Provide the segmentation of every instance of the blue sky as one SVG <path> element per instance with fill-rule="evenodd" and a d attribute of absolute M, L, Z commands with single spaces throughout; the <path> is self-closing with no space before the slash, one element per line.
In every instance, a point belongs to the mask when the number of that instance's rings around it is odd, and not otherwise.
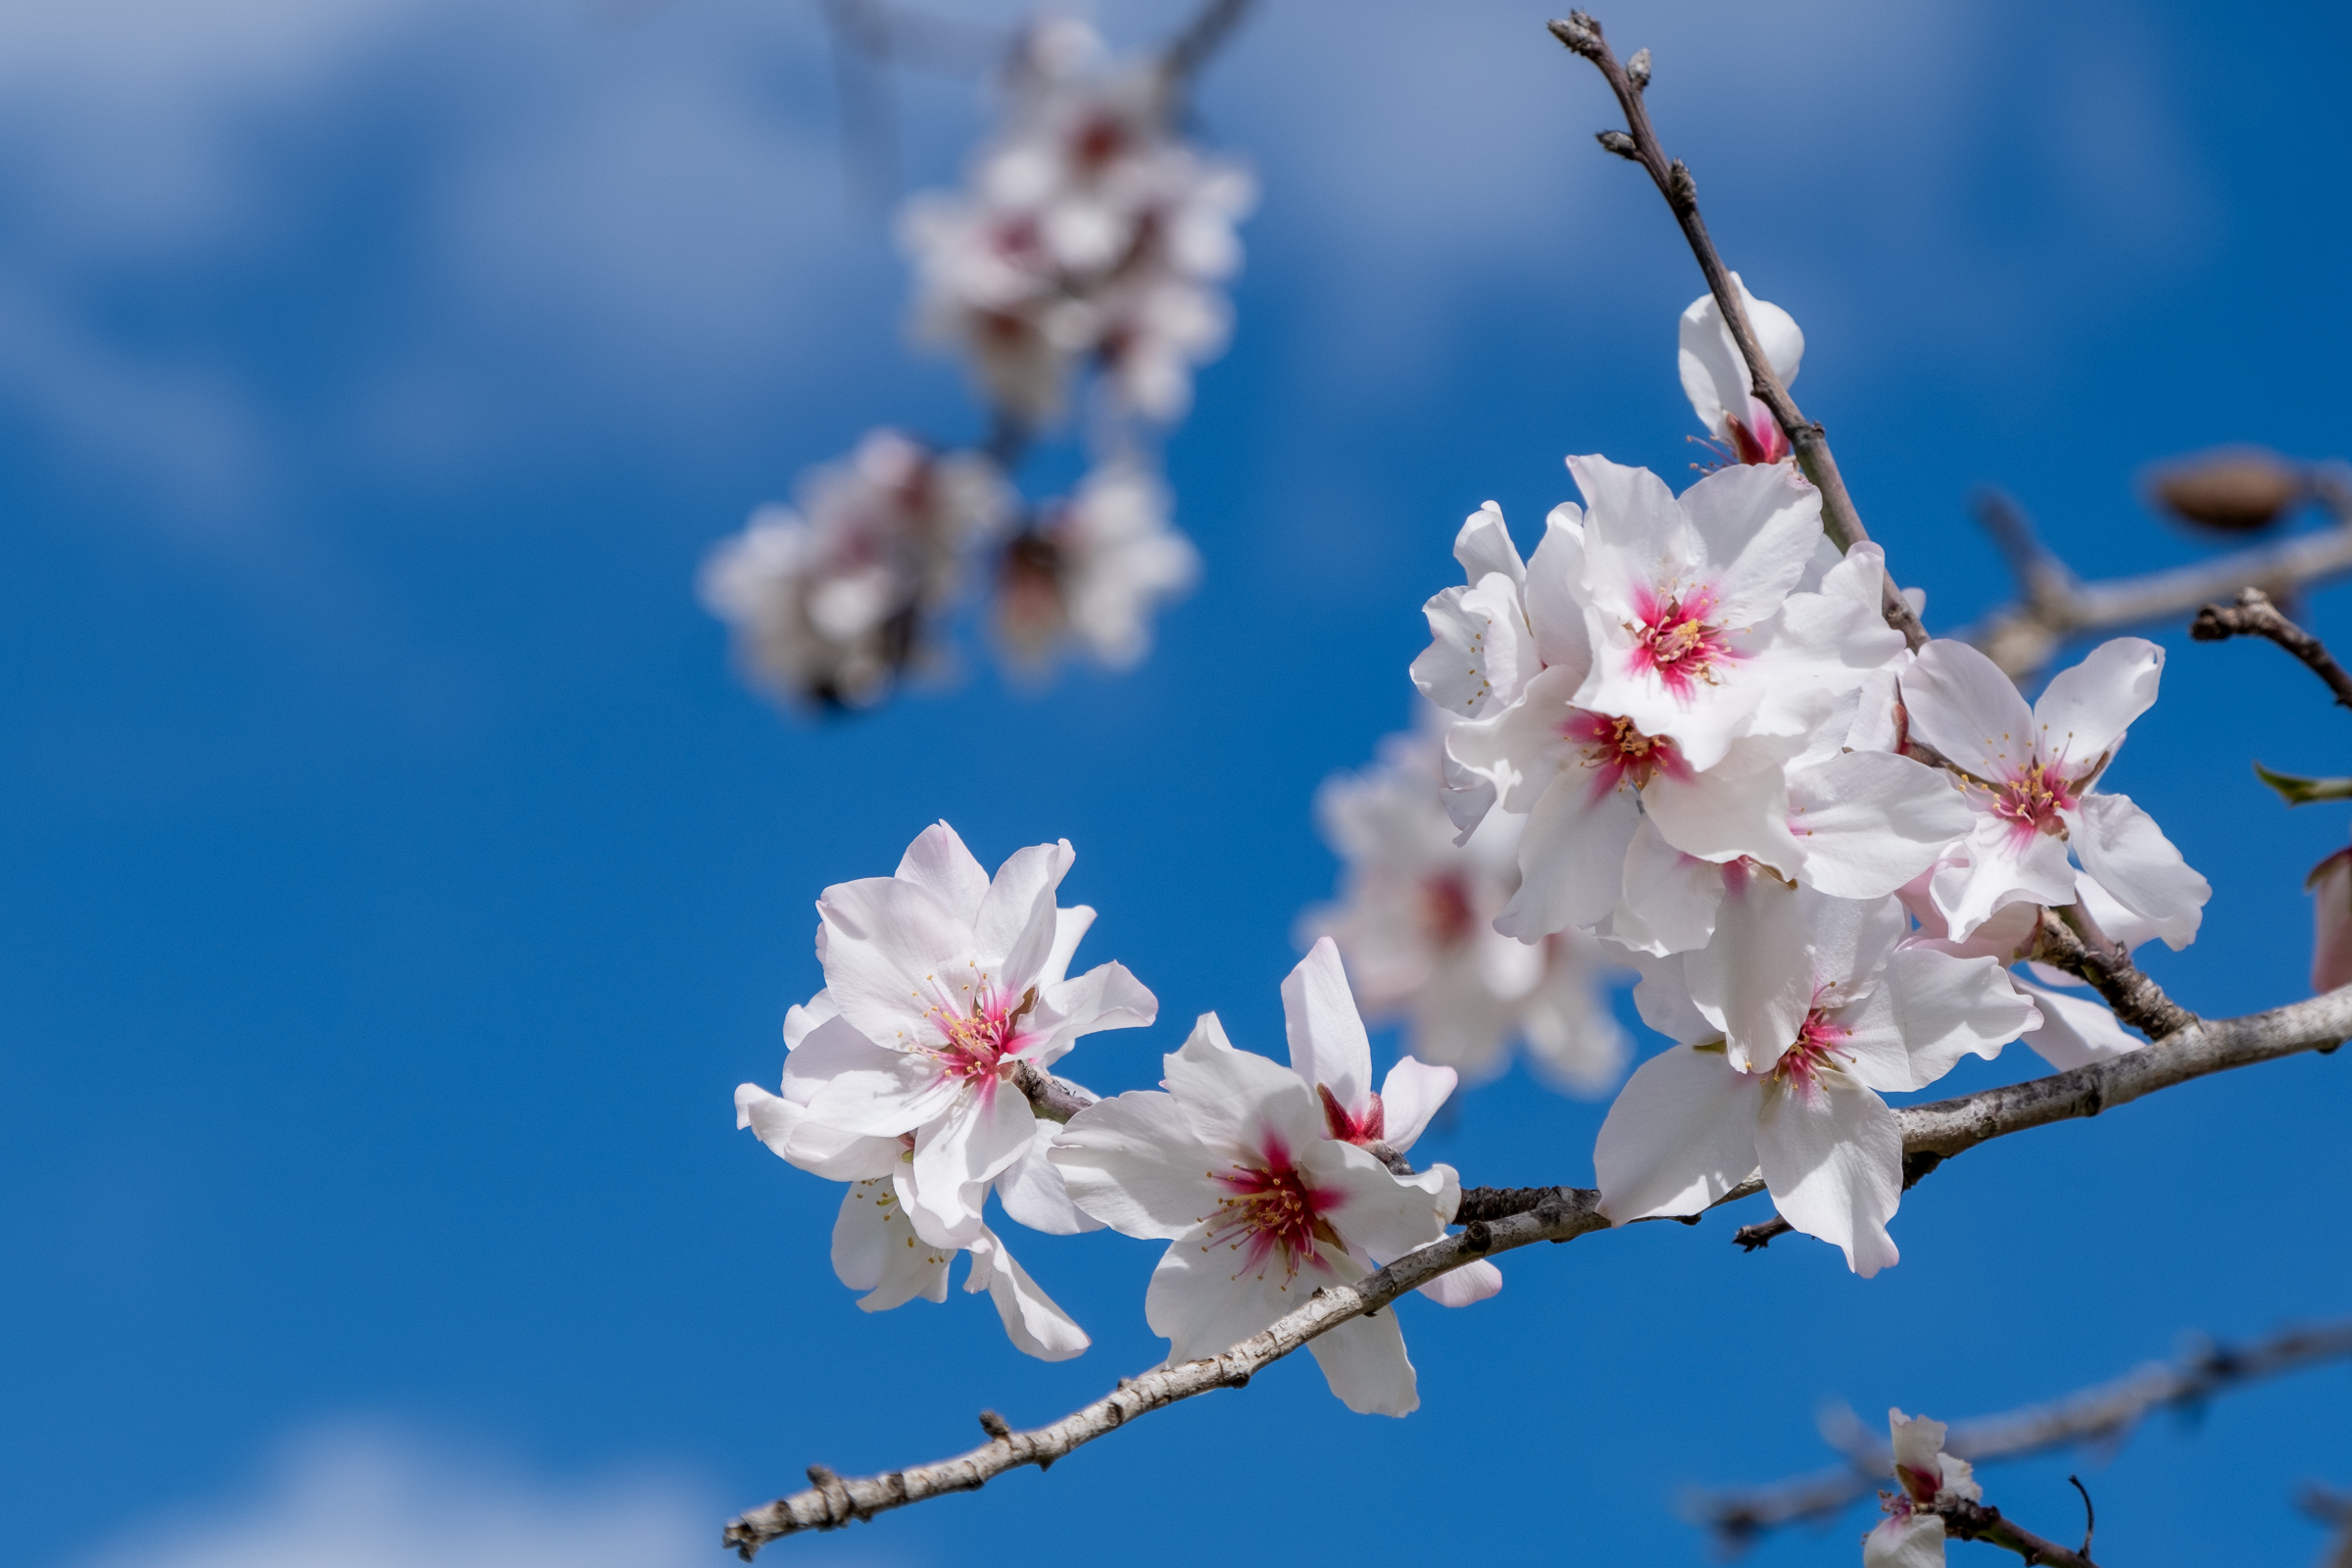
<path fill-rule="evenodd" d="M 939 1456 L 976 1442 L 975 1410 L 1050 1419 L 1157 1357 L 1140 1306 L 1154 1249 L 1107 1236 L 1028 1242 L 1021 1258 L 1097 1339 L 1075 1363 L 1027 1362 L 974 1299 L 864 1317 L 823 1263 L 837 1193 L 732 1131 L 732 1087 L 776 1077 L 782 1009 L 817 987 L 810 902 L 827 882 L 884 872 L 924 822 L 950 818 L 986 860 L 1062 835 L 1080 851 L 1068 892 L 1102 911 L 1082 956 L 1122 958 L 1162 1000 L 1159 1027 L 1091 1040 L 1069 1067 L 1102 1091 L 1145 1085 L 1199 1010 L 1276 1051 L 1293 918 L 1334 875 L 1309 822 L 1313 786 L 1408 720 L 1422 599 L 1453 579 L 1452 530 L 1492 497 L 1529 545 L 1575 451 L 1688 472 L 1672 318 L 1700 286 L 1654 193 L 1590 142 L 1611 108 L 1527 6 L 1270 1 L 1206 83 L 1204 125 L 1261 172 L 1236 336 L 1168 459 L 1206 574 L 1142 671 L 1011 692 L 987 669 L 848 724 L 788 719 L 739 685 L 690 585 L 703 551 L 875 422 L 965 435 L 979 422 L 952 368 L 903 346 L 904 275 L 881 222 L 847 201 L 815 10 L 789 0 L 592 7 L 512 0 L 105 0 L 0 14 L 0 1494 L 17 1559 L 50 1568 L 715 1563 L 718 1523 L 822 1461 L 850 1473 Z M 1963 503 L 1977 483 L 2009 487 L 2085 575 L 2198 555 L 2134 499 L 2147 463 L 2226 439 L 2343 456 L 2343 208 L 2328 192 L 2352 144 L 2338 74 L 2352 23 L 2319 5 L 1658 4 L 1602 12 L 1618 45 L 1657 51 L 1652 106 L 1733 264 L 1807 329 L 1800 400 L 1829 426 L 1866 519 L 1947 630 L 2005 592 Z M 1491 1560 L 1705 1562 L 1677 1492 L 1812 1467 L 1816 1400 L 1969 1415 L 2117 1374 L 2195 1329 L 2235 1336 L 2352 1305 L 2339 1170 L 2346 1064 L 2307 1056 L 1971 1153 L 1911 1195 L 1894 1226 L 1903 1264 L 1870 1283 L 1801 1239 L 1741 1257 L 1726 1215 L 1513 1255 L 1503 1296 L 1468 1314 L 1403 1306 L 1426 1407 L 1404 1423 L 1348 1416 L 1304 1363 L 1161 1415 L 1069 1461 L 778 1555 L 875 1566 L 1331 1551 L 1438 1516 Z M 2303 995 L 2306 866 L 2344 841 L 2341 808 L 2281 809 L 2245 765 L 2341 771 L 2341 716 L 2272 648 L 2195 648 L 2171 627 L 2164 697 L 2113 772 L 2215 884 L 2205 940 L 2154 965 L 2187 1006 L 2225 1015 Z M 2082 1464 L 2118 1561 L 2301 1558 L 2320 1544 L 2288 1499 L 2305 1478 L 2352 1484 L 2339 1368 L 2150 1427 L 2119 1454 L 2001 1468 L 1993 1499 L 2063 1535 Z M 1586 1182 L 1599 1110 L 1512 1077 L 1474 1092 L 1424 1147 L 1479 1183 Z M 944 181 L 979 122 L 968 84 L 910 79 L 903 95 L 909 171 Z M 1760 1549 L 1759 1565 L 1850 1560 L 1860 1516 Z M 1155 37 L 1182 7 L 1105 0 L 1114 36 Z M 2341 593 L 2319 594 L 2311 623 L 2352 639 Z M 1957 1083 L 2034 1074 L 2021 1052 Z"/>

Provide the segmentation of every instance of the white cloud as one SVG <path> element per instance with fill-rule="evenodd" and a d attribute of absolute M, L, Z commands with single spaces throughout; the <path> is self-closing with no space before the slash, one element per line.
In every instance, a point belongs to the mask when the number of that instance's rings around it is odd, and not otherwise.
<path fill-rule="evenodd" d="M 719 1512 L 708 1496 L 677 1483 L 640 1476 L 558 1485 L 520 1478 L 468 1456 L 435 1450 L 378 1429 L 347 1428 L 312 1434 L 288 1446 L 261 1488 L 241 1500 L 172 1512 L 139 1521 L 117 1543 L 77 1561 L 73 1568 L 707 1568 L 717 1556 Z"/>

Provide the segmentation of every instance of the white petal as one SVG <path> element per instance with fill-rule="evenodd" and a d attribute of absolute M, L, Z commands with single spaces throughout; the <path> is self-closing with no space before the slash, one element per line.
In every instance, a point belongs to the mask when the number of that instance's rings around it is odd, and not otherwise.
<path fill-rule="evenodd" d="M 1889 753 L 1854 751 L 1788 771 L 1789 827 L 1804 852 L 1799 881 L 1841 898 L 1870 899 L 1891 894 L 1929 868 L 1974 826 L 1975 814 L 1946 772 Z"/>
<path fill-rule="evenodd" d="M 1652 817 L 1645 814 L 1632 839 L 1625 861 L 1623 902 L 1612 916 L 1609 936 L 1622 945 L 1661 956 L 1703 948 L 1713 933 L 1723 894 L 1722 870 L 1716 863 L 1687 855 L 1666 842 Z"/>
<path fill-rule="evenodd" d="M 1733 1070 L 1721 1051 L 1678 1046 L 1638 1067 L 1612 1105 L 1596 1141 L 1594 1157 L 1603 1212 L 1616 1224 L 1647 1216 L 1696 1214 L 1746 1179 L 1757 1169 L 1756 1130 L 1762 1079 Z"/>
<path fill-rule="evenodd" d="M 2161 647 L 2144 639 L 2126 637 L 2103 643 L 2079 663 L 2052 678 L 2034 709 L 2037 754 L 2047 762 L 2063 762 L 2065 776 L 2075 779 L 2121 744 L 2126 729 L 2156 701 L 2164 657 Z"/>
<path fill-rule="evenodd" d="M 1698 480 L 1679 500 L 1704 551 L 1705 571 L 1718 596 L 1718 618 L 1728 626 L 1747 626 L 1764 620 L 1779 611 L 1805 569 L 1822 535 L 1820 493 L 1790 464 L 1743 465 L 1726 466 Z"/>
<path fill-rule="evenodd" d="M 1285 979 L 1281 986 L 1291 1067 L 1310 1089 L 1328 1088 L 1342 1108 L 1358 1117 L 1368 1111 L 1373 1091 L 1370 1045 L 1335 943 L 1324 936 Z"/>
<path fill-rule="evenodd" d="M 1048 1155 L 1061 1173 L 1068 1196 L 1079 1208 L 1122 1234 L 1143 1239 L 1170 1239 L 1185 1233 L 1215 1212 L 1220 1194 L 1209 1172 L 1222 1167 L 1220 1157 L 1201 1146 L 1172 1096 L 1153 1091 L 1132 1091 L 1083 1108 L 1053 1139 Z"/>
<path fill-rule="evenodd" d="M 1584 1099 L 1605 1096 L 1624 1073 L 1630 1054 L 1630 1045 L 1614 1014 L 1604 981 L 1598 942 L 1585 933 L 1569 932 L 1546 940 L 1552 959 L 1544 985 L 1521 1004 L 1517 1022 L 1527 1041 L 1529 1062 L 1539 1078 L 1564 1092 Z"/>
<path fill-rule="evenodd" d="M 1170 1340 L 1170 1363 L 1213 1355 L 1244 1342 L 1309 1298 L 1315 1289 L 1336 1283 L 1340 1277 L 1330 1265 L 1307 1264 L 1291 1274 L 1279 1250 L 1254 1262 L 1243 1248 L 1229 1240 L 1211 1240 L 1214 1224 L 1202 1224 L 1175 1237 L 1153 1273 L 1147 1292 L 1146 1318 L 1152 1331 Z M 1326 1248 L 1330 1259 L 1346 1255 Z"/>
<path fill-rule="evenodd" d="M 1863 1568 L 1945 1568 L 1945 1532 L 1941 1519 L 1933 1513 L 1909 1512 L 1884 1520 L 1864 1537 Z"/>
<path fill-rule="evenodd" d="M 1256 1166 L 1274 1152 L 1295 1158 L 1306 1147 L 1324 1142 L 1327 1120 L 1319 1102 L 1296 1074 L 1264 1057 L 1233 1048 L 1208 1013 L 1179 1051 L 1163 1058 L 1163 1083 L 1176 1099 L 1197 1138 L 1215 1157 L 1209 1168 L 1220 1172 L 1237 1163 Z"/>
<path fill-rule="evenodd" d="M 1523 599 L 1539 658 L 1545 666 L 1564 670 L 1571 678 L 1567 687 L 1571 692 L 1587 675 L 1592 659 L 1580 597 L 1584 592 L 1585 561 L 1582 511 L 1572 503 L 1562 503 L 1548 515 L 1544 537 L 1530 563 Z"/>
<path fill-rule="evenodd" d="M 1756 1131 L 1756 1149 L 1764 1178 L 1780 1213 L 1793 1228 L 1840 1247 L 1854 1272 L 1866 1278 L 1896 1262 L 1899 1254 L 1885 1226 L 1897 1209 L 1901 1191 L 1902 1138 L 1898 1119 L 1877 1095 L 1843 1072 L 1821 1070 L 1810 1085 L 1793 1085 L 1775 1079 L 1766 1089 Z"/>
<path fill-rule="evenodd" d="M 843 1019 L 876 1045 L 903 1051 L 933 1043 L 938 1035 L 928 1010 L 954 1000 L 953 988 L 965 982 L 976 960 L 971 928 L 923 886 L 891 878 L 870 878 L 827 888 L 818 906 L 825 923 L 825 986 Z"/>
<path fill-rule="evenodd" d="M 2018 981 L 2016 986 L 2034 1000 L 2042 1018 L 2041 1026 L 2022 1035 L 2023 1042 L 2058 1071 L 2065 1071 L 2119 1056 L 2143 1048 L 2147 1042 L 2126 1030 L 2103 1004 Z"/>
<path fill-rule="evenodd" d="M 1098 916 L 1091 906 L 1077 906 L 1057 908 L 1054 942 L 1048 960 L 1038 980 L 1041 986 L 1051 985 L 1065 979 L 1077 947 Z"/>
<path fill-rule="evenodd" d="M 1848 1043 L 1856 1056 L 1856 1074 L 1869 1088 L 1889 1092 L 1924 1088 L 1942 1077 L 1964 1054 L 1994 1059 L 2003 1046 L 2038 1021 L 2034 1004 L 2014 987 L 2000 962 L 1991 956 L 1960 958 L 1924 948 L 1905 948 L 1887 963 L 1884 983 L 1856 1008 L 1838 1014 L 1835 1022 L 1854 1030 Z"/>
<path fill-rule="evenodd" d="M 895 874 L 897 879 L 920 885 L 936 897 L 948 910 L 967 927 L 974 921 L 989 885 L 989 875 L 948 823 L 943 820 L 925 829 L 907 849 Z"/>
<path fill-rule="evenodd" d="M 1720 861 L 1747 856 L 1789 876 L 1803 863 L 1803 850 L 1789 830 L 1789 806 L 1784 763 L 1800 744 L 1792 739 L 1742 738 L 1731 741 L 1715 765 L 1686 777 L 1660 772 L 1642 790 L 1642 807 L 1668 845 L 1695 857 Z"/>
<path fill-rule="evenodd" d="M 1116 961 L 1102 964 L 1075 979 L 1041 987 L 1033 1024 L 1046 1039 L 1022 1051 L 1021 1055 L 1047 1066 L 1066 1053 L 1078 1037 L 1102 1030 L 1149 1026 L 1156 1019 L 1156 998 Z"/>
<path fill-rule="evenodd" d="M 838 1015 L 838 1009 L 828 992 L 820 990 L 808 1004 L 788 1007 L 783 1028 L 784 1040 L 788 1051 L 796 1049 L 805 1038 L 818 1026 Z M 821 942 L 823 928 L 820 923 L 818 934 Z"/>
<path fill-rule="evenodd" d="M 865 1137 L 810 1122 L 805 1108 L 748 1083 L 736 1090 L 739 1128 L 750 1128 L 774 1152 L 801 1168 L 830 1180 L 858 1180 L 887 1176 L 895 1168 L 902 1150 L 897 1138 Z"/>
<path fill-rule="evenodd" d="M 835 1130 L 869 1137 L 893 1138 L 911 1132 L 947 1113 L 964 1090 L 941 1070 L 936 1057 L 881 1048 L 857 1031 L 846 1019 L 836 1018 L 817 1028 L 787 1057 L 784 1067 L 784 1097 L 807 1107 L 814 1121 Z"/>
<path fill-rule="evenodd" d="M 1039 1289 L 993 1233 L 985 1230 L 969 1250 L 972 1260 L 966 1291 L 987 1289 L 1012 1343 L 1030 1356 L 1049 1361 L 1064 1360 L 1083 1352 L 1091 1343 L 1084 1331 Z"/>
<path fill-rule="evenodd" d="M 1736 865 L 1725 868 L 1725 897 L 1714 935 L 1706 949 L 1685 956 L 1685 974 L 1697 1009 L 1726 1034 L 1730 1065 L 1747 1071 L 1768 1071 L 1796 1037 L 1813 1004 L 1816 977 L 1806 921 L 1796 892 L 1769 877 Z"/>
<path fill-rule="evenodd" d="M 1499 1268 L 1490 1260 L 1478 1259 L 1438 1277 L 1418 1288 L 1421 1294 L 1446 1307 L 1462 1307 L 1490 1298 L 1501 1289 L 1503 1281 Z"/>
<path fill-rule="evenodd" d="M 1459 1078 L 1453 1067 L 1425 1064 L 1409 1054 L 1400 1058 L 1384 1079 L 1381 1092 L 1384 1113 L 1383 1140 L 1399 1152 L 1409 1151 L 1430 1120 L 1455 1088 Z"/>
<path fill-rule="evenodd" d="M 1498 572 L 1465 587 L 1447 589 L 1429 600 L 1423 609 L 1434 640 L 1410 667 L 1417 688 L 1442 710 L 1456 718 L 1482 715 L 1493 704 L 1512 701 L 1539 666 L 1532 631 L 1528 627 L 1516 584 Z"/>
<path fill-rule="evenodd" d="M 1397 1177 L 1363 1148 L 1321 1139 L 1297 1153 L 1295 1162 L 1312 1186 L 1329 1194 L 1323 1214 L 1351 1250 L 1365 1257 L 1394 1258 L 1441 1239 L 1459 1204 L 1458 1177 L 1451 1167 L 1441 1162 L 1411 1177 Z"/>
<path fill-rule="evenodd" d="M 960 1236 L 979 1216 L 978 1203 L 985 1199 L 985 1186 L 1011 1164 L 1033 1141 L 1038 1121 L 1026 1099 L 1007 1082 L 985 1080 L 958 1097 L 949 1113 L 917 1131 L 912 1162 L 915 1196 L 909 1200 L 920 1212 L 910 1217 L 919 1228 L 929 1217 L 939 1234 Z"/>
<path fill-rule="evenodd" d="M 1527 573 L 1498 506 L 1491 500 L 1466 518 L 1457 535 L 1452 552 L 1465 572 L 1467 581 L 1474 584 L 1493 572 L 1505 575 L 1515 584 L 1525 581 Z"/>
<path fill-rule="evenodd" d="M 1076 1234 L 1102 1228 L 1103 1222 L 1085 1212 L 1071 1200 L 1060 1168 L 1051 1159 L 1051 1151 L 1062 1128 L 1040 1118 L 1030 1145 L 997 1178 L 995 1188 L 1007 1216 L 1030 1229 L 1056 1235 Z"/>
<path fill-rule="evenodd" d="M 973 929 L 972 944 L 984 967 L 994 966 L 993 981 L 1009 995 L 1017 995 L 1041 977 L 1054 948 L 1058 923 L 1054 893 L 1075 857 L 1066 839 L 1055 844 L 1032 846 L 1017 852 L 1002 865 L 983 900 Z"/>
<path fill-rule="evenodd" d="M 1987 658 L 1969 644 L 1937 638 L 1925 645 L 1899 682 L 1911 735 L 1976 776 L 1997 786 L 2035 760 L 2034 714 L 2007 676 Z"/>
<path fill-rule="evenodd" d="M 945 1301 L 952 1250 L 930 1247 L 915 1236 L 890 1180 L 853 1182 L 845 1195 L 832 1236 L 832 1260 L 838 1277 L 849 1288 L 869 1292 L 857 1304 L 868 1312 L 890 1309 L 919 1296 L 934 1301 Z"/>
<path fill-rule="evenodd" d="M 1636 969 L 1642 977 L 1633 994 L 1638 1013 L 1648 1027 L 1677 1042 L 1687 1044 L 1720 1040 L 1723 1026 L 1705 1016 L 1692 1001 L 1686 974 L 1687 955 L 1660 956 L 1633 950 L 1617 950 L 1612 955 Z"/>
<path fill-rule="evenodd" d="M 1595 794 L 1592 776 L 1578 769 L 1563 770 L 1535 805 L 1522 833 L 1518 853 L 1522 883 L 1494 925 L 1499 933 L 1529 941 L 1574 926 L 1589 926 L 1606 917 L 1618 902 L 1627 851 L 1642 815 L 1633 789 L 1624 785 Z"/>
<path fill-rule="evenodd" d="M 1339 1324 L 1308 1343 L 1308 1348 L 1322 1370 L 1332 1393 L 1354 1413 L 1405 1416 L 1418 1407 L 1416 1380 L 1392 1304 L 1371 1317 L 1359 1316 Z M 1361 1276 L 1347 1272 L 1354 1260 L 1342 1254 L 1334 1263 L 1345 1280 Z"/>
<path fill-rule="evenodd" d="M 2049 834 L 2019 830 L 2014 821 L 1981 812 L 1960 858 L 1948 858 L 1934 870 L 1930 885 L 1933 899 L 1954 940 L 1964 941 L 2003 906 L 2021 903 L 2052 907 L 2074 901 L 2078 878 L 2067 857 L 2066 842 Z"/>
<path fill-rule="evenodd" d="M 2084 797 L 2075 816 L 2080 826 L 2073 843 L 2084 868 L 2121 904 L 2146 920 L 2171 949 L 2181 950 L 2195 938 L 2212 888 L 2205 878 L 2186 865 L 2182 857 L 2150 816 L 2126 796 L 2101 793 Z"/>

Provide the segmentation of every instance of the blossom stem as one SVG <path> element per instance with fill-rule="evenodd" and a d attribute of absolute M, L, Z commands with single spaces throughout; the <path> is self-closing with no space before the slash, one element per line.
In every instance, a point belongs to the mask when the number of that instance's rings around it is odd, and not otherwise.
<path fill-rule="evenodd" d="M 1821 495 L 1823 527 L 1841 553 L 1870 538 L 1847 490 L 1822 425 L 1805 418 L 1760 346 L 1731 275 L 1709 234 L 1697 203 L 1694 180 L 1686 164 L 1666 157 L 1649 120 L 1642 92 L 1649 77 L 1645 50 L 1639 81 L 1618 62 L 1596 20 L 1577 10 L 1547 25 L 1556 38 L 1598 68 L 1626 117 L 1628 132 L 1603 132 L 1603 146 L 1643 166 L 1672 210 L 1750 373 L 1753 393 L 1765 405 L 1789 442 L 1799 466 Z M 1884 589 L 1883 612 L 1915 650 L 1928 640 L 1924 628 L 1889 577 Z"/>
<path fill-rule="evenodd" d="M 2209 603 L 2199 610 L 2189 629 L 2193 640 L 2217 642 L 2235 636 L 2258 636 L 2270 639 L 2305 664 L 2331 689 L 2338 705 L 2352 709 L 2352 677 L 2318 639 L 2279 612 L 2267 593 L 2256 587 L 2243 588 L 2231 609 Z"/>
<path fill-rule="evenodd" d="M 1024 1060 L 1016 1063 L 1012 1073 L 1012 1082 L 1028 1100 L 1036 1115 L 1062 1124 L 1100 1098 L 1082 1087 L 1052 1076 L 1032 1062 Z"/>
<path fill-rule="evenodd" d="M 1939 1499 L 1928 1507 L 1942 1519 L 1947 1536 L 1964 1541 L 1979 1541 L 2016 1552 L 2030 1564 L 2047 1565 L 2051 1568 L 2097 1568 L 2089 1557 L 2041 1537 L 2005 1518 L 1998 1508 L 1956 1496 Z"/>
<path fill-rule="evenodd" d="M 1030 1463 L 1043 1467 L 1138 1416 L 1212 1390 L 1237 1387 L 1342 1322 L 1379 1310 L 1409 1291 L 1483 1256 L 1542 1242 L 1566 1242 L 1610 1227 L 1592 1189 L 1553 1188 L 1530 1209 L 1474 1221 L 1460 1233 L 1416 1250 L 1352 1284 L 1328 1287 L 1264 1330 L 1218 1354 L 1166 1366 L 1123 1382 L 1103 1398 L 1042 1428 L 1008 1433 L 949 1460 L 849 1481 L 813 1466 L 811 1489 L 776 1500 L 730 1521 L 723 1540 L 748 1561 L 767 1543 L 802 1531 L 833 1529 L 946 1493 L 975 1490 L 997 1475 Z M 2193 1078 L 2309 1051 L 2331 1050 L 2352 1036 L 2352 986 L 2299 1003 L 2231 1020 L 2196 1020 L 2140 1051 L 2061 1074 L 1898 1110 L 1906 1156 L 1933 1154 L 1946 1158 L 1994 1138 L 2101 1111 Z M 1748 1182 L 1724 1195 L 1727 1203 L 1763 1190 Z M 2072 1554 L 2048 1562 L 2082 1562 Z"/>
<path fill-rule="evenodd" d="M 2238 1347 L 2207 1343 L 2173 1362 L 2145 1364 L 2126 1376 L 2044 1402 L 1950 1425 L 1944 1450 L 1975 1463 L 2029 1456 L 2087 1443 L 2120 1444 L 2152 1412 L 2197 1407 L 2212 1396 L 2252 1383 L 2352 1358 L 2352 1318 L 2285 1331 Z M 1838 1411 L 1835 1428 L 1825 1419 L 1825 1433 L 1846 1455 L 1842 1465 L 1780 1482 L 1698 1496 L 1690 1511 L 1728 1547 L 1745 1545 L 1775 1527 L 1827 1522 L 1893 1475 L 1893 1454 L 1848 1411 Z"/>
<path fill-rule="evenodd" d="M 2138 970 L 2123 948 L 2105 935 L 2080 904 L 2042 911 L 2034 956 L 2079 976 L 2097 990 L 2120 1020 L 2155 1041 L 2194 1025 L 2195 1017 L 2173 1002 L 2154 981 Z"/>

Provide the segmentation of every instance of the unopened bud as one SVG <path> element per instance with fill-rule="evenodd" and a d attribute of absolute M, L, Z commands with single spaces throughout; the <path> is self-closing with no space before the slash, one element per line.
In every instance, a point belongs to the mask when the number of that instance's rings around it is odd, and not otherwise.
<path fill-rule="evenodd" d="M 2271 526 L 2304 502 L 2310 489 L 2302 468 L 2274 451 L 2257 447 L 2233 447 L 2204 452 L 2157 469 L 2150 478 L 2150 489 L 2157 504 L 2192 526 L 2228 533 L 2251 532 Z"/>
<path fill-rule="evenodd" d="M 1572 13 L 1568 19 L 1550 21 L 1546 27 L 1563 45 L 1580 54 L 1590 56 L 1595 55 L 1600 47 L 1600 40 L 1589 18 L 1581 13 Z"/>
<path fill-rule="evenodd" d="M 1646 46 L 1636 52 L 1627 63 L 1626 70 L 1629 78 L 1638 89 L 1645 89 L 1651 80 L 1652 60 L 1650 51 Z"/>
<path fill-rule="evenodd" d="M 1596 139 L 1605 150 L 1629 160 L 1638 160 L 1637 147 L 1632 137 L 1624 131 L 1615 129 L 1605 129 L 1596 133 Z"/>

